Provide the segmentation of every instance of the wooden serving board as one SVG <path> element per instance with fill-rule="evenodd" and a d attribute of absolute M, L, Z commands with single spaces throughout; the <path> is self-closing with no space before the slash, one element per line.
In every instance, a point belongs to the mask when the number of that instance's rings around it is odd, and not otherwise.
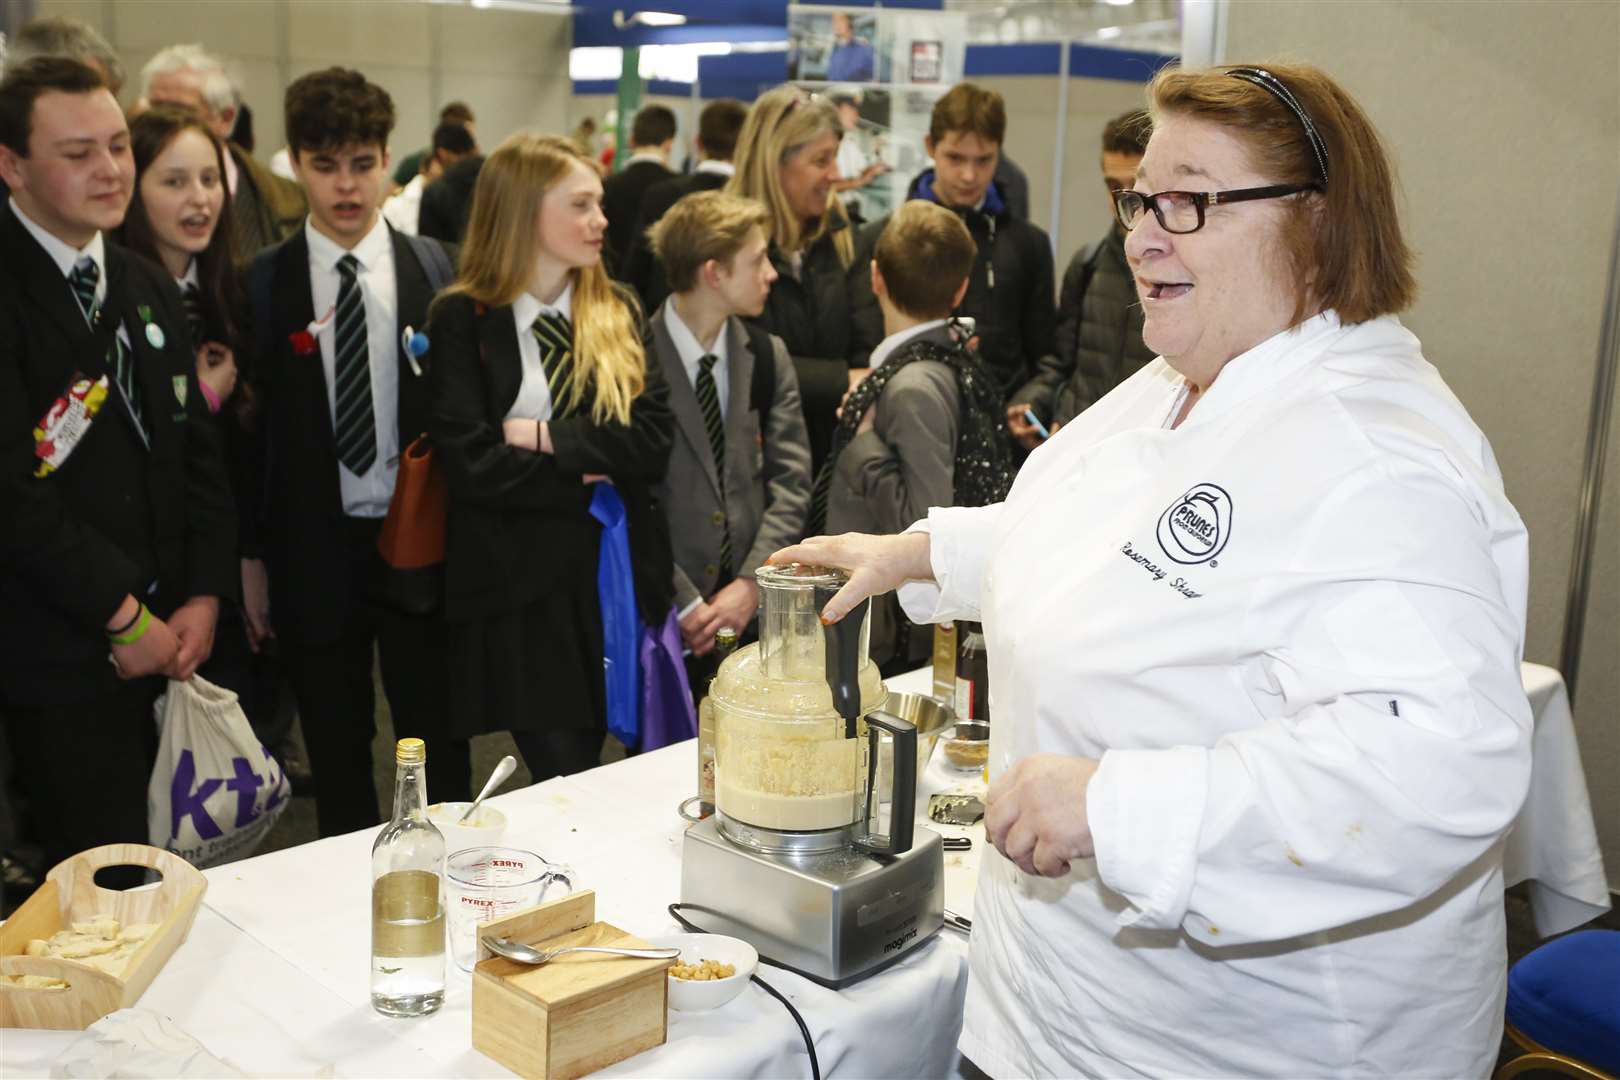
<path fill-rule="evenodd" d="M 44 975 L 69 982 L 67 989 L 25 989 L 0 982 L 0 1027 L 81 1030 L 111 1012 L 134 1004 L 188 934 L 208 883 L 202 874 L 179 856 L 147 845 L 117 844 L 91 849 L 67 859 L 49 872 L 46 882 L 0 928 L 0 975 Z M 132 954 L 120 978 L 77 960 L 25 956 L 26 944 L 100 914 L 111 914 L 122 925 L 157 923 L 157 928 Z M 101 868 L 131 864 L 159 871 L 163 878 L 156 886 L 124 891 L 107 890 L 95 884 L 94 876 Z"/>

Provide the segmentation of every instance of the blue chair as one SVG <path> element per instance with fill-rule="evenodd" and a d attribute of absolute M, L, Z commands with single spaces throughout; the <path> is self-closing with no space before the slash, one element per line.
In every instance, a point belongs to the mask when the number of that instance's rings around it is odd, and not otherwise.
<path fill-rule="evenodd" d="M 1620 1075 L 1620 931 L 1585 930 L 1554 939 L 1519 960 L 1509 971 L 1505 1033 L 1527 1053 L 1506 1062 L 1497 1072 L 1494 1080 L 1508 1080 L 1528 1071 L 1550 1071 L 1593 1080 L 1616 1080 Z"/>

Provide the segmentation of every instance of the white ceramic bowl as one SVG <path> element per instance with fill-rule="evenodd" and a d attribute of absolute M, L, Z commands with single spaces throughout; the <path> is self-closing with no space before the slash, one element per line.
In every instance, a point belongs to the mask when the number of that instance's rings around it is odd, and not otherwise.
<path fill-rule="evenodd" d="M 498 845 L 507 828 L 507 820 L 503 812 L 487 803 L 481 805 L 473 819 L 465 824 L 457 824 L 458 820 L 470 804 L 466 802 L 432 803 L 427 809 L 427 817 L 445 835 L 447 855 L 469 848 Z"/>
<path fill-rule="evenodd" d="M 662 947 L 680 947 L 681 954 L 677 962 L 695 965 L 705 959 L 733 965 L 736 970 L 732 976 L 719 980 L 697 981 L 668 977 L 670 1007 L 678 1011 L 708 1011 L 724 1005 L 737 996 L 747 985 L 758 964 L 758 955 L 753 946 L 737 938 L 717 934 L 685 933 L 647 939 L 651 945 Z"/>

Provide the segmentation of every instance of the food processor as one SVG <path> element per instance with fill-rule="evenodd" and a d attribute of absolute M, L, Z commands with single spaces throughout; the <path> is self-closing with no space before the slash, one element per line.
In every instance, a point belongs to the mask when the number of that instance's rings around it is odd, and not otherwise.
<path fill-rule="evenodd" d="M 868 600 L 836 624 L 824 626 L 819 613 L 848 579 L 841 571 L 795 564 L 763 567 L 756 574 L 761 593 L 760 640 L 733 653 L 721 666 L 709 692 L 715 727 L 715 812 L 686 831 L 682 860 L 681 913 L 699 929 L 744 938 L 765 957 L 828 987 L 844 986 L 898 961 L 941 928 L 943 917 L 943 852 L 938 833 L 914 827 L 917 769 L 916 728 L 882 709 L 888 695 L 868 654 Z"/>

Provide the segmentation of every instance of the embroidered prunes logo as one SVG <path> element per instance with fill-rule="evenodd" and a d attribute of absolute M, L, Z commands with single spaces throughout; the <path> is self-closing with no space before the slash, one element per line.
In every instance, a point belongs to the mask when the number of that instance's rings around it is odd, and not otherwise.
<path fill-rule="evenodd" d="M 1174 502 L 1159 519 L 1156 533 L 1159 544 L 1167 556 L 1175 562 L 1187 565 L 1212 562 L 1229 540 L 1232 523 L 1232 499 L 1224 489 L 1212 483 L 1202 483 L 1195 486 Z"/>

